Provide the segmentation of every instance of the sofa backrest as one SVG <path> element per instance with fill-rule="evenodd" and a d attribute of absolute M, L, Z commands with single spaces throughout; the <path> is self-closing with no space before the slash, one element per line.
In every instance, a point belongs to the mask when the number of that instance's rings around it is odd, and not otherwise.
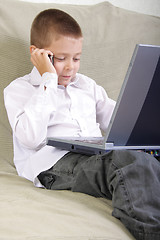
<path fill-rule="evenodd" d="M 73 16 L 80 23 L 84 37 L 83 52 L 81 62 L 80 72 L 94 79 L 96 82 L 104 87 L 110 97 L 116 100 L 122 83 L 126 73 L 134 48 L 137 43 L 160 45 L 160 18 L 137 13 L 121 9 L 114 6 L 107 2 L 105 2 L 95 5 L 84 6 L 76 5 L 69 5 L 50 3 L 32 3 L 13 0 L 0 0 L 0 87 L 0 156 L 12 163 L 13 154 L 12 150 L 12 133 L 8 122 L 3 100 L 3 89 L 13 80 L 30 72 L 33 66 L 30 62 L 29 48 L 30 26 L 35 16 L 41 11 L 48 8 L 57 8 L 65 11 Z"/>

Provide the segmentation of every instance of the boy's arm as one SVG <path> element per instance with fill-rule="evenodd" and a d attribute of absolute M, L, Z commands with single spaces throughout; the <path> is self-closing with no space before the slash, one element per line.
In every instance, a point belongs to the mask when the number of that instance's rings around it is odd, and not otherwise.
<path fill-rule="evenodd" d="M 101 130 L 106 131 L 112 115 L 113 111 L 115 107 L 116 102 L 108 97 L 108 96 L 105 90 L 101 86 L 97 86 L 96 93 L 97 100 L 96 107 L 96 115 L 97 121 L 100 125 Z"/>
<path fill-rule="evenodd" d="M 12 128 L 14 134 L 20 142 L 24 145 L 29 148 L 35 148 L 42 143 L 45 139 L 47 135 L 48 121 L 49 123 L 50 115 L 56 111 L 57 95 L 57 75 L 50 73 L 45 73 L 42 77 L 42 82 L 38 88 L 39 89 L 35 89 L 25 78 L 21 78 L 14 81 L 4 90 L 4 99 L 7 112 L 10 124 Z M 44 86 L 46 86 L 46 91 L 44 87 Z"/>
<path fill-rule="evenodd" d="M 30 76 L 28 75 L 22 78 L 16 80 L 11 83 L 4 91 L 4 99 L 9 121 L 12 128 L 14 134 L 20 142 L 24 145 L 29 148 L 35 148 L 39 146 L 46 139 L 47 133 L 48 123 L 51 115 L 56 111 L 57 95 L 57 84 L 58 78 L 55 69 L 48 56 L 48 54 L 53 54 L 47 50 L 35 48 L 31 53 L 31 60 L 41 75 L 43 80 L 37 90 L 26 78 Z"/>

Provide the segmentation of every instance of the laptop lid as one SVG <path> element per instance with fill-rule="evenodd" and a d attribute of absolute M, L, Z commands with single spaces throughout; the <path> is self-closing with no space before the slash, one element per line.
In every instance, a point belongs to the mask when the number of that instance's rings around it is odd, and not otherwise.
<path fill-rule="evenodd" d="M 108 132 L 105 138 L 106 142 L 113 143 L 114 146 L 156 146 L 160 145 L 160 130 L 159 126 L 160 120 L 160 110 L 159 112 L 160 101 L 160 46 L 148 45 L 143 45 L 141 44 L 136 46 L 134 53 L 132 58 L 124 81 L 118 98 L 117 103 L 110 122 L 108 128 Z"/>

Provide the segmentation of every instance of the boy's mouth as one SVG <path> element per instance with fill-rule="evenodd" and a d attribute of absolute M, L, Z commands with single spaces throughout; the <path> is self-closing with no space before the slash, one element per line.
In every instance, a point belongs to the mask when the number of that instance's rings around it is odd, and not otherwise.
<path fill-rule="evenodd" d="M 63 78 L 64 78 L 68 79 L 72 77 L 70 76 L 63 76 Z"/>

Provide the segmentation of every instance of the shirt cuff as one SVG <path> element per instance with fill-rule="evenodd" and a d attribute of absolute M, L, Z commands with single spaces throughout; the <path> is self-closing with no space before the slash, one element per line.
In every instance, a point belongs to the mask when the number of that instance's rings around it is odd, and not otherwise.
<path fill-rule="evenodd" d="M 42 75 L 42 85 L 46 87 L 47 88 L 57 88 L 58 81 L 58 77 L 56 73 L 52 73 L 46 72 Z"/>

